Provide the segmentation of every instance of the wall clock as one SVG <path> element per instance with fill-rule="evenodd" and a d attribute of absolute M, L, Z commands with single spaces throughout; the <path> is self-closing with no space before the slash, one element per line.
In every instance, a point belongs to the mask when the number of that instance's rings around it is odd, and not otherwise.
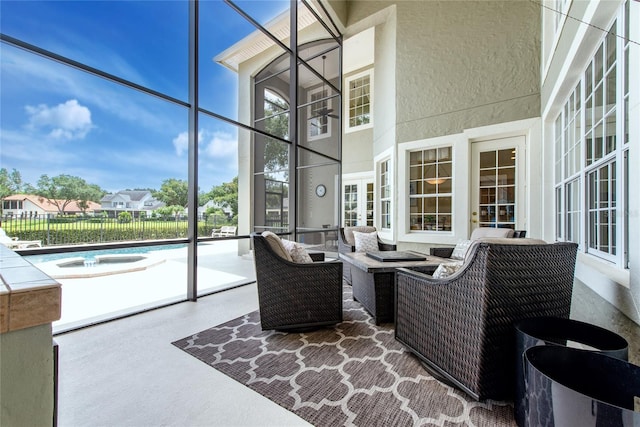
<path fill-rule="evenodd" d="M 317 196 L 320 197 L 324 197 L 324 196 L 326 193 L 326 189 L 325 185 L 321 184 L 317 186 L 315 191 Z"/>

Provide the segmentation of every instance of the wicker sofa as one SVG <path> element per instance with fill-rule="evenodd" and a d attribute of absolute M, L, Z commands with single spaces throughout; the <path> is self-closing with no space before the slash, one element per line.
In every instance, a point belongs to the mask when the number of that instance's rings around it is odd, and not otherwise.
<path fill-rule="evenodd" d="M 342 261 L 324 262 L 324 253 L 320 252 L 309 254 L 315 262 L 305 263 L 294 262 L 288 259 L 277 246 L 277 242 L 269 241 L 259 233 L 251 233 L 253 246 L 259 302 L 261 326 L 263 330 L 271 329 L 284 330 L 309 329 L 339 323 L 343 320 L 342 303 Z"/>
<path fill-rule="evenodd" d="M 561 243 L 549 244 L 531 239 L 483 239 L 473 243 L 460 270 L 445 279 L 435 279 L 429 275 L 405 269 L 398 269 L 396 276 L 396 301 L 395 338 L 423 361 L 425 366 L 436 375 L 458 387 L 476 399 L 512 399 L 514 390 L 515 372 L 514 357 L 515 341 L 514 322 L 528 317 L 547 316 L 569 318 L 573 285 L 577 245 L 573 243 Z"/>
<path fill-rule="evenodd" d="M 474 229 L 469 239 L 471 241 L 486 238 L 526 238 L 526 230 L 515 230 L 508 228 L 480 227 Z M 433 247 L 429 249 L 431 255 L 443 258 L 450 258 L 456 247 Z"/>
<path fill-rule="evenodd" d="M 355 239 L 353 233 L 353 231 L 365 233 L 369 233 L 377 231 L 375 227 L 369 226 L 353 226 L 349 227 L 340 228 L 338 235 L 338 253 L 346 253 L 355 252 Z M 378 238 L 378 247 L 380 251 L 396 251 L 397 245 L 386 243 Z M 349 263 L 345 263 L 343 269 L 343 279 L 349 284 L 351 284 L 351 268 Z"/>

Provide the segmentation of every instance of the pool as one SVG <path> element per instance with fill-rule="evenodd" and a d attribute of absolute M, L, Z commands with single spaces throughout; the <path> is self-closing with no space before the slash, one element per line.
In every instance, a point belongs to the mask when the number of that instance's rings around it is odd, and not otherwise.
<path fill-rule="evenodd" d="M 187 247 L 183 245 L 163 245 L 143 247 L 112 249 L 72 252 L 42 255 L 24 256 L 27 260 L 54 279 L 64 279 L 87 278 L 119 274 L 145 270 L 165 262 L 170 250 L 180 250 Z"/>
<path fill-rule="evenodd" d="M 179 249 L 186 248 L 187 244 L 180 244 L 176 245 L 163 245 L 139 247 L 124 248 L 84 251 L 37 255 L 23 255 L 25 259 L 33 264 L 46 262 L 69 258 L 81 258 L 90 259 L 102 255 L 129 254 L 146 254 L 150 252 Z"/>

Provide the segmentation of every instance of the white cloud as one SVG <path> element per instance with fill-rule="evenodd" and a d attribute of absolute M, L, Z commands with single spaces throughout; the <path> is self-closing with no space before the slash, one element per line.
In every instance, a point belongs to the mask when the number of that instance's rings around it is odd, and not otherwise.
<path fill-rule="evenodd" d="M 180 156 L 188 151 L 188 132 L 183 132 L 174 138 L 172 142 L 174 146 L 177 155 Z"/>
<path fill-rule="evenodd" d="M 67 140 L 80 139 L 84 138 L 93 126 L 91 119 L 91 112 L 88 108 L 79 104 L 77 100 L 71 99 L 62 104 L 52 107 L 42 104 L 35 106 L 26 106 L 25 109 L 29 116 L 29 127 L 36 129 L 50 129 L 49 136 L 55 139 Z"/>
<path fill-rule="evenodd" d="M 201 149 L 200 153 L 207 157 L 216 159 L 225 158 L 233 158 L 237 156 L 237 139 L 230 134 L 225 132 L 211 132 L 207 130 L 201 129 L 198 134 L 198 138 Z M 182 132 L 172 140 L 175 151 L 179 157 L 188 152 L 188 132 Z"/>
<path fill-rule="evenodd" d="M 222 158 L 235 157 L 237 154 L 237 139 L 232 136 L 231 134 L 223 132 L 215 132 L 212 134 L 205 137 L 201 131 L 200 140 L 204 147 L 204 151 L 209 157 L 216 158 Z"/>

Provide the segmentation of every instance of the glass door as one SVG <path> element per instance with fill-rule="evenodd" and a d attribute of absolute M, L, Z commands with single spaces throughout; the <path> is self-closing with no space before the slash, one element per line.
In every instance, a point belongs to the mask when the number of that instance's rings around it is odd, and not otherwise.
<path fill-rule="evenodd" d="M 374 226 L 374 185 L 372 179 L 345 180 L 343 183 L 343 215 L 342 222 L 344 227 L 353 226 Z"/>
<path fill-rule="evenodd" d="M 525 137 L 515 137 L 474 143 L 472 150 L 473 186 L 471 211 L 472 230 L 478 227 L 524 229 L 526 220 L 521 202 L 524 194 L 524 157 Z"/>

